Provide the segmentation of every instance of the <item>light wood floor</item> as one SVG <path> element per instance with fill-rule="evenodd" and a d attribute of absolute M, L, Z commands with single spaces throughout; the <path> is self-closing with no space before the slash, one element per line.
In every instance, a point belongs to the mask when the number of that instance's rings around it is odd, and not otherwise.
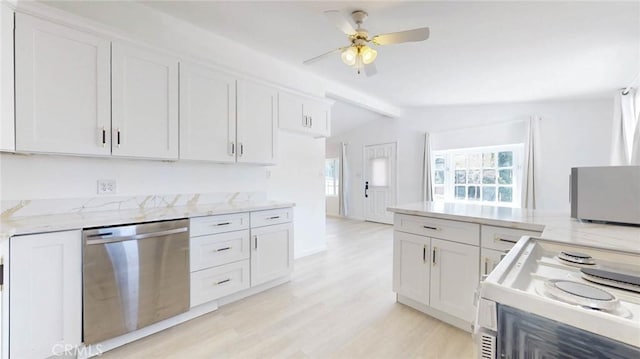
<path fill-rule="evenodd" d="M 295 271 L 291 282 L 223 307 L 217 311 L 103 354 L 104 358 L 350 358 L 472 358 L 475 354 L 470 334 L 395 302 L 395 295 L 391 290 L 392 264 L 392 226 L 333 218 L 328 218 L 326 236 L 329 250 L 295 261 Z"/>

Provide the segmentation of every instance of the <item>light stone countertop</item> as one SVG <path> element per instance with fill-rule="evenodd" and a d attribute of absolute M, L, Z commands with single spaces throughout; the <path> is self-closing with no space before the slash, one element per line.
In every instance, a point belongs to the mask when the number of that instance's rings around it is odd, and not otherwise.
<path fill-rule="evenodd" d="M 0 241 L 15 235 L 49 232 L 107 226 L 195 217 L 273 209 L 293 207 L 295 203 L 265 200 L 250 200 L 208 204 L 192 204 L 184 206 L 99 211 L 91 212 L 80 212 L 56 214 L 4 218 L 0 220 Z"/>
<path fill-rule="evenodd" d="M 397 213 L 461 221 L 527 230 L 543 231 L 542 238 L 565 242 L 582 244 L 640 253 L 640 227 L 584 222 L 571 218 L 568 213 L 553 212 L 534 210 L 526 210 L 518 208 L 500 207 L 458 203 L 428 202 L 418 202 L 395 206 L 388 208 L 389 211 Z"/>

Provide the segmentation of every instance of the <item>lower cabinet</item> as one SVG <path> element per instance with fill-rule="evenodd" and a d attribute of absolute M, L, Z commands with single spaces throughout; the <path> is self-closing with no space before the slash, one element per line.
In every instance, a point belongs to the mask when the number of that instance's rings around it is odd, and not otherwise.
<path fill-rule="evenodd" d="M 484 275 L 489 275 L 498 264 L 508 251 L 501 251 L 492 249 L 482 248 L 481 251 L 481 275 L 486 276 Z"/>
<path fill-rule="evenodd" d="M 251 257 L 251 286 L 253 287 L 290 274 L 293 268 L 293 228 L 292 223 L 286 223 L 251 229 L 252 242 Z"/>
<path fill-rule="evenodd" d="M 9 293 L 11 309 L 9 347 L 11 358 L 39 358 L 48 357 L 72 350 L 75 346 L 79 346 L 82 340 L 82 262 L 81 230 L 16 236 L 10 239 L 10 284 Z"/>
<path fill-rule="evenodd" d="M 199 305 L 234 293 L 249 288 L 250 284 L 249 277 L 250 274 L 249 269 L 250 265 L 248 260 L 241 261 L 199 271 L 191 274 L 191 307 Z"/>
<path fill-rule="evenodd" d="M 394 234 L 394 249 L 393 272 L 393 291 L 425 305 L 429 304 L 430 263 L 429 259 L 430 251 L 430 238 L 396 231 Z"/>

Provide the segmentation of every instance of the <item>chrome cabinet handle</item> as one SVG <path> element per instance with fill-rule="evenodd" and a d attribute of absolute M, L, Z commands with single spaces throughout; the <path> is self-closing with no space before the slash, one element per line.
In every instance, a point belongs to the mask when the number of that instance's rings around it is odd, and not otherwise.
<path fill-rule="evenodd" d="M 515 244 L 517 243 L 517 239 L 516 241 L 505 238 L 500 237 L 499 235 L 495 235 L 494 237 L 494 241 L 499 242 L 504 242 L 508 243 Z"/>
<path fill-rule="evenodd" d="M 273 217 L 268 217 L 265 219 L 270 220 L 278 219 L 281 217 L 279 216 L 271 216 Z"/>
<path fill-rule="evenodd" d="M 119 128 L 117 130 L 116 128 L 117 138 L 117 147 L 120 148 L 121 144 L 121 132 Z"/>
<path fill-rule="evenodd" d="M 489 260 L 486 256 L 484 259 L 484 274 L 486 275 L 490 274 L 488 272 L 488 264 Z"/>
<path fill-rule="evenodd" d="M 218 223 L 214 225 L 216 226 L 220 226 L 229 225 L 232 223 L 230 222 L 221 222 L 223 223 Z"/>
<path fill-rule="evenodd" d="M 432 263 L 435 267 L 436 263 L 436 247 L 433 247 L 432 254 Z"/>
<path fill-rule="evenodd" d="M 234 155 L 235 153 L 235 144 L 234 142 L 230 142 L 230 155 Z"/>
<path fill-rule="evenodd" d="M 256 234 L 254 237 L 254 249 L 257 250 L 258 248 L 258 237 Z"/>
<path fill-rule="evenodd" d="M 102 142 L 102 146 L 105 147 L 106 145 L 106 129 L 103 125 L 102 130 L 102 138 L 101 136 Z"/>
<path fill-rule="evenodd" d="M 221 281 L 220 281 L 216 283 L 216 285 L 220 285 L 231 281 L 231 279 L 226 279 Z"/>
<path fill-rule="evenodd" d="M 229 250 L 232 248 L 230 247 L 223 247 L 225 248 L 221 248 L 214 250 L 217 252 L 219 252 Z"/>
<path fill-rule="evenodd" d="M 242 157 L 244 153 L 244 148 L 243 143 L 240 142 L 238 143 L 240 151 L 239 152 L 239 156 Z"/>
<path fill-rule="evenodd" d="M 307 127 L 307 116 L 303 116 L 302 123 L 303 127 Z"/>
<path fill-rule="evenodd" d="M 426 263 L 426 245 L 423 245 L 423 263 Z"/>
<path fill-rule="evenodd" d="M 312 126 L 313 121 L 312 123 L 312 121 L 313 119 L 311 115 L 309 118 L 309 126 L 307 126 L 311 128 Z"/>
<path fill-rule="evenodd" d="M 424 225 L 426 226 L 423 226 L 423 228 L 433 230 L 440 231 L 440 228 L 438 227 L 428 226 Z"/>

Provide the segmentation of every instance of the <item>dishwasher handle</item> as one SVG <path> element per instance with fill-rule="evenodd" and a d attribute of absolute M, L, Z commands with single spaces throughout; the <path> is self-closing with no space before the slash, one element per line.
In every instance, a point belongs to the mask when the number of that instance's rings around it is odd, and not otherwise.
<path fill-rule="evenodd" d="M 145 239 L 148 238 L 165 236 L 170 235 L 187 232 L 189 227 L 183 227 L 179 228 L 156 232 L 138 234 L 134 235 L 126 236 L 112 237 L 92 239 L 86 239 L 86 245 L 96 245 L 105 244 L 124 241 Z M 113 233 L 105 233 L 105 235 L 110 235 Z M 98 236 L 103 236 L 101 235 L 95 235 Z"/>

